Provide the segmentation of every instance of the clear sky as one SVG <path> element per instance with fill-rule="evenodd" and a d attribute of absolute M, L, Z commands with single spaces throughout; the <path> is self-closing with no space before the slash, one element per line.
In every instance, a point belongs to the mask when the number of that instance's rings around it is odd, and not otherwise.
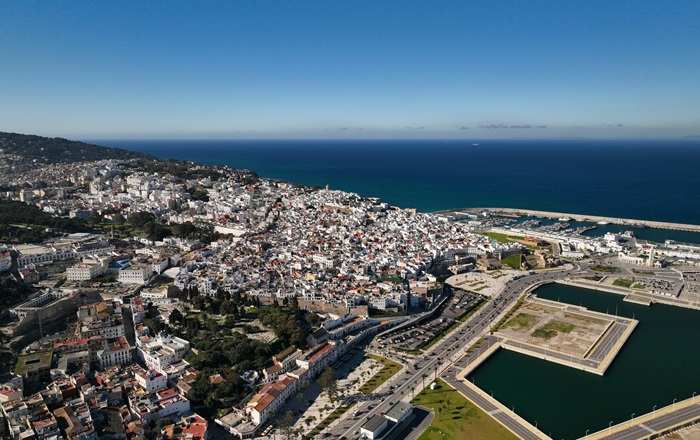
<path fill-rule="evenodd" d="M 217 2 L 195 1 L 21 1 L 0 2 L 0 130 L 82 138 L 119 137 L 220 137 L 228 138 L 333 137 L 465 138 L 638 137 L 677 138 L 700 135 L 700 0 L 471 1 L 235 0 Z"/>

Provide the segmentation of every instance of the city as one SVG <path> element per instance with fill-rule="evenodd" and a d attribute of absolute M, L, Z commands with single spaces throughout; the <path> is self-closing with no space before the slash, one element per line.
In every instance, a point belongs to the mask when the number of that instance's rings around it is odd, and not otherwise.
<path fill-rule="evenodd" d="M 625 301 L 650 308 L 655 303 L 700 310 L 700 246 L 669 241 L 661 243 L 638 239 L 632 231 L 586 236 L 597 224 L 557 214 L 554 218 L 486 209 L 471 209 L 425 214 L 343 191 L 306 187 L 259 177 L 250 171 L 147 158 L 55 161 L 43 166 L 2 151 L 0 187 L 3 222 L 0 268 L 7 309 L 3 314 L 4 365 L 9 367 L 1 388 L 4 435 L 12 439 L 173 438 L 268 438 L 280 435 L 314 438 L 416 438 L 432 424 L 421 401 L 426 393 L 449 388 L 491 418 L 487 428 L 530 440 L 550 437 L 470 381 L 470 373 L 500 348 L 603 376 L 638 325 L 638 320 L 537 298 L 538 287 L 554 283 L 622 295 Z M 700 406 L 694 396 L 597 432 L 585 438 L 639 438 L 671 432 L 700 418 Z M 625 227 L 644 227 L 638 221 Z"/>

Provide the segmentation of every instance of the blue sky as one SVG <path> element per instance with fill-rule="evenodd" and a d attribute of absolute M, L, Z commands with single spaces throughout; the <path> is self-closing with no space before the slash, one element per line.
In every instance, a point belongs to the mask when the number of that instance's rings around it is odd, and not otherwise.
<path fill-rule="evenodd" d="M 355 1 L 351 0 L 293 1 L 160 2 L 22 1 L 0 3 L 0 130 L 77 137 L 223 137 L 227 138 L 334 137 L 468 138 L 635 137 L 675 138 L 700 135 L 700 1 L 439 1 Z"/>

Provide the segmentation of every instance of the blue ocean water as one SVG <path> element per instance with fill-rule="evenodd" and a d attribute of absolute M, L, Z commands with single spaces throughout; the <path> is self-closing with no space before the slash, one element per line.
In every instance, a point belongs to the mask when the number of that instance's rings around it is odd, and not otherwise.
<path fill-rule="evenodd" d="M 161 158 L 174 158 L 250 169 L 262 176 L 308 185 L 325 186 L 377 197 L 403 207 L 414 207 L 423 212 L 466 207 L 513 207 L 700 224 L 700 141 L 519 141 L 337 140 L 289 140 L 285 141 L 259 140 L 101 140 L 97 143 L 146 152 Z"/>

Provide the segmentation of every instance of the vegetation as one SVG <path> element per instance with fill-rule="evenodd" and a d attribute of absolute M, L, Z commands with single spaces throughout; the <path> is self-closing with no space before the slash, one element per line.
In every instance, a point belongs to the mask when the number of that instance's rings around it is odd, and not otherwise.
<path fill-rule="evenodd" d="M 196 240 L 206 243 L 217 240 L 222 237 L 222 234 L 217 233 L 214 229 L 212 225 L 196 225 L 189 222 L 180 224 L 176 223 L 167 225 L 160 222 L 152 213 L 141 211 L 129 215 L 129 219 L 124 219 L 121 214 L 114 214 L 113 222 L 102 222 L 97 226 L 107 233 L 114 231 L 116 235 L 123 237 L 139 236 L 151 240 L 158 241 L 168 236 Z"/>
<path fill-rule="evenodd" d="M 500 243 L 518 243 L 523 245 L 531 249 L 535 249 L 535 246 L 531 243 L 526 241 L 521 237 L 509 235 L 493 232 L 487 232 L 483 234 Z"/>
<path fill-rule="evenodd" d="M 494 328 L 496 331 L 500 328 L 507 322 L 508 322 L 510 318 L 516 310 L 518 310 L 522 305 L 524 303 L 525 297 L 521 297 L 516 303 L 506 314 L 495 326 Z"/>
<path fill-rule="evenodd" d="M 617 272 L 617 268 L 613 266 L 595 265 L 591 267 L 591 271 L 592 270 L 596 272 L 609 273 L 613 273 Z"/>
<path fill-rule="evenodd" d="M 342 405 L 330 413 L 327 417 L 311 430 L 305 438 L 309 438 L 311 439 L 315 438 L 327 427 L 332 423 L 343 415 L 351 406 L 349 405 Z"/>
<path fill-rule="evenodd" d="M 623 278 L 617 278 L 613 283 L 614 287 L 615 286 L 626 288 L 630 288 L 634 282 L 634 280 L 633 279 Z"/>
<path fill-rule="evenodd" d="M 535 330 L 532 335 L 535 337 L 542 338 L 548 340 L 555 336 L 559 333 L 570 333 L 575 327 L 573 324 L 561 321 L 556 320 L 552 320 L 543 326 Z"/>
<path fill-rule="evenodd" d="M 215 181 L 222 177 L 222 173 L 211 167 L 200 167 L 191 162 L 172 160 L 142 160 L 129 166 L 151 173 L 169 174 L 180 179 L 191 179 L 208 178 Z"/>
<path fill-rule="evenodd" d="M 202 373 L 193 386 L 192 400 L 196 410 L 208 415 L 214 415 L 220 410 L 238 403 L 251 391 L 239 375 L 249 370 L 260 370 L 269 365 L 271 356 L 294 342 L 299 346 L 304 346 L 306 337 L 311 330 L 315 315 L 298 309 L 296 304 L 261 306 L 251 299 L 242 297 L 239 293 L 228 294 L 220 291 L 215 298 L 198 294 L 196 290 L 186 292 L 189 301 L 197 311 L 184 314 L 175 311 L 170 317 L 171 328 L 155 320 L 155 316 L 147 310 L 145 322 L 149 327 L 153 326 L 158 330 L 165 330 L 189 340 L 194 350 L 186 359 Z M 245 327 L 251 316 L 247 310 L 254 310 L 264 324 L 274 329 L 278 337 L 276 341 L 268 343 L 252 339 L 239 331 L 240 327 Z M 225 380 L 221 383 L 210 383 L 209 377 L 219 373 Z M 246 309 L 250 305 L 258 305 L 254 308 Z"/>
<path fill-rule="evenodd" d="M 418 440 L 441 440 L 445 439 L 460 440 L 515 440 L 517 437 L 480 409 L 467 400 L 441 380 L 437 380 L 435 389 L 425 388 L 411 403 L 427 408 L 434 413 L 434 418 L 425 432 L 420 436 Z"/>
<path fill-rule="evenodd" d="M 75 219 L 53 216 L 32 205 L 21 202 L 1 200 L 0 205 L 0 241 L 15 243 L 29 242 L 34 243 L 39 242 L 62 233 L 87 232 L 91 230 L 85 222 Z"/>
<path fill-rule="evenodd" d="M 258 312 L 258 317 L 263 325 L 272 328 L 281 344 L 286 347 L 293 345 L 302 348 L 307 346 L 306 338 L 312 331 L 313 327 L 319 324 L 319 318 L 315 314 L 299 309 L 294 301 L 288 306 L 273 306 L 260 308 Z"/>
<path fill-rule="evenodd" d="M 370 354 L 369 357 L 383 364 L 383 368 L 364 384 L 360 387 L 359 391 L 362 393 L 367 394 L 371 393 L 385 382 L 400 370 L 401 366 L 397 363 L 380 356 Z"/>
<path fill-rule="evenodd" d="M 482 299 L 480 299 L 474 306 L 467 310 L 457 318 L 457 321 L 464 322 L 468 320 L 474 313 L 484 305 L 486 301 Z"/>
<path fill-rule="evenodd" d="M 522 255 L 520 254 L 512 254 L 501 260 L 502 263 L 514 269 L 520 269 L 522 265 Z"/>
<path fill-rule="evenodd" d="M 502 326 L 505 328 L 513 328 L 516 330 L 524 329 L 526 330 L 532 327 L 537 323 L 537 318 L 533 315 L 525 313 L 518 313 L 515 317 L 508 321 Z"/>
<path fill-rule="evenodd" d="M 320 375 L 317 381 L 322 391 L 327 392 L 331 401 L 335 401 L 338 391 L 337 386 L 337 382 L 334 371 L 330 367 L 326 367 Z"/>
<path fill-rule="evenodd" d="M 52 138 L 14 133 L 0 132 L 0 148 L 7 154 L 13 154 L 21 156 L 29 160 L 34 160 L 44 163 L 66 163 L 80 161 L 91 161 L 107 159 L 122 159 L 145 158 L 150 156 L 145 154 L 121 149 L 101 146 L 59 138 Z"/>

